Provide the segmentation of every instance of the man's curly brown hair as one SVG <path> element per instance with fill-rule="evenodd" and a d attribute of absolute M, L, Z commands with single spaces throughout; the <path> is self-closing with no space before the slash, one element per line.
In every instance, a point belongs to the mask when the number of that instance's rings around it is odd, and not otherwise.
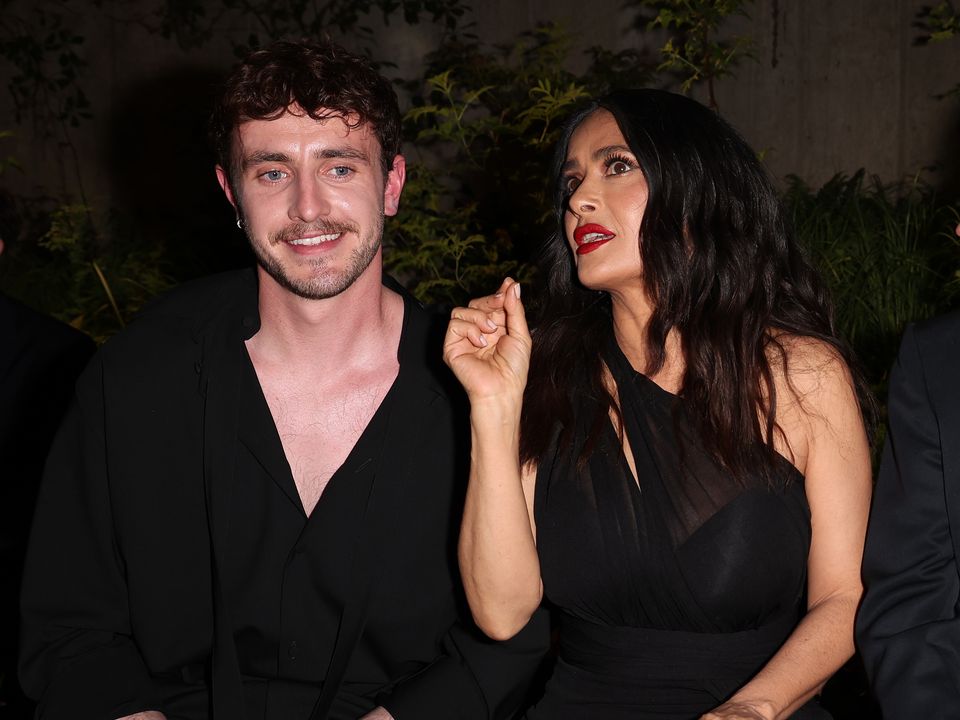
<path fill-rule="evenodd" d="M 244 59 L 228 79 L 211 116 L 210 136 L 219 163 L 232 181 L 234 177 L 233 135 L 238 126 L 250 120 L 272 120 L 278 118 L 292 105 L 297 105 L 315 120 L 340 116 L 353 129 L 369 123 L 381 146 L 381 167 L 385 176 L 392 167 L 393 159 L 400 149 L 401 119 L 396 95 L 389 81 L 376 70 L 369 60 L 328 41 L 292 41 L 282 40 L 253 52 Z"/>

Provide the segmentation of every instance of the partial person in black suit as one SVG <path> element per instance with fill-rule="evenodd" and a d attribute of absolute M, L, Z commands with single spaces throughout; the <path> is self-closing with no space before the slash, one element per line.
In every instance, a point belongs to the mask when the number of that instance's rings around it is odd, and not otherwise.
<path fill-rule="evenodd" d="M 40 313 L 0 292 L 0 579 L 0 713 L 0 719 L 29 717 L 32 704 L 23 695 L 16 680 L 18 598 L 29 525 L 45 459 L 54 435 L 72 396 L 76 379 L 94 351 L 94 343 L 87 335 Z M 4 249 L 4 240 L 0 237 L 0 256 Z"/>
<path fill-rule="evenodd" d="M 866 543 L 863 573 L 866 589 L 856 625 L 857 638 L 867 673 L 885 719 L 915 718 L 956 718 L 960 712 L 960 311 L 907 327 L 890 379 L 888 405 L 888 435 L 877 480 Z"/>

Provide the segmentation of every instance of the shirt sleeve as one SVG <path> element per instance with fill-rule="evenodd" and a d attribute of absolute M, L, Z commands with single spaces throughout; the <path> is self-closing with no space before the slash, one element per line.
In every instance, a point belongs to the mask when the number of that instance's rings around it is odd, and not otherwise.
<path fill-rule="evenodd" d="M 499 720 L 509 718 L 522 706 L 531 683 L 544 658 L 549 645 L 549 621 L 546 610 L 541 609 L 536 612 L 524 629 L 509 641 L 500 642 L 487 639 L 471 624 L 458 623 L 448 632 L 443 644 L 445 655 L 428 668 L 400 685 L 382 703 L 397 720 L 446 720 L 453 718 L 484 720 Z"/>
<path fill-rule="evenodd" d="M 899 356 L 891 374 L 888 405 L 889 427 L 871 511 L 863 567 L 866 590 L 856 625 L 858 641 L 870 681 L 886 717 L 948 717 L 960 706 L 960 618 L 958 614 L 960 584 L 948 511 L 941 443 L 958 441 L 956 437 L 945 437 L 929 394 L 928 380 L 914 327 L 906 329 Z"/>
<path fill-rule="evenodd" d="M 96 357 L 78 381 L 77 395 L 53 443 L 39 493 L 26 561 L 21 598 L 22 617 L 20 679 L 27 694 L 39 701 L 38 719 L 79 718 L 108 720 L 144 710 L 161 708 L 141 654 L 132 640 L 124 566 L 114 538 L 105 443 L 101 360 Z"/>

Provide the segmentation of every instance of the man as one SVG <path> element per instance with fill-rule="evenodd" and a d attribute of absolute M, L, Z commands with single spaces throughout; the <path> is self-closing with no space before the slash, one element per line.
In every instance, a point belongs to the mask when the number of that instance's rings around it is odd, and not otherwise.
<path fill-rule="evenodd" d="M 29 717 L 33 706 L 22 694 L 16 681 L 17 649 L 19 624 L 16 620 L 20 583 L 31 515 L 47 452 L 72 396 L 74 382 L 94 351 L 94 343 L 86 334 L 39 313 L 0 292 L 0 577 L 4 578 L 0 599 L 0 617 L 5 618 L 0 630 L 0 718 Z M 0 220 L 0 233 L 6 234 L 7 228 Z M 6 247 L 0 236 L 0 257 Z"/>
<path fill-rule="evenodd" d="M 960 313 L 955 313 L 907 327 L 896 364 L 891 372 L 888 405 L 889 427 L 872 508 L 863 565 L 865 594 L 857 621 L 857 637 L 865 666 L 885 718 L 955 718 L 960 712 Z"/>
<path fill-rule="evenodd" d="M 428 318 L 412 299 L 383 284 L 380 247 L 384 216 L 396 213 L 404 180 L 396 98 L 390 86 L 367 62 L 334 45 L 280 42 L 247 58 L 230 79 L 211 125 L 219 157 L 217 176 L 258 259 L 256 273 L 228 274 L 181 288 L 104 347 L 78 384 L 78 399 L 51 454 L 34 527 L 22 599 L 26 640 L 21 672 L 26 689 L 40 698 L 40 718 L 206 718 L 255 718 L 505 718 L 515 709 L 545 647 L 544 628 L 534 623 L 510 646 L 496 645 L 458 623 L 458 583 L 452 551 L 464 473 L 452 405 L 439 369 L 440 343 L 431 341 Z"/>

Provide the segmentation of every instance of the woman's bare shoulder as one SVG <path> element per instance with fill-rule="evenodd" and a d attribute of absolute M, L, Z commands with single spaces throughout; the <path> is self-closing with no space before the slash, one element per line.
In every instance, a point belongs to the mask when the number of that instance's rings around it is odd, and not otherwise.
<path fill-rule="evenodd" d="M 771 334 L 767 349 L 767 356 L 778 391 L 784 390 L 802 405 L 812 404 L 814 408 L 838 395 L 845 398 L 855 397 L 853 378 L 847 363 L 839 349 L 830 343 L 819 338 L 780 332 Z"/>

